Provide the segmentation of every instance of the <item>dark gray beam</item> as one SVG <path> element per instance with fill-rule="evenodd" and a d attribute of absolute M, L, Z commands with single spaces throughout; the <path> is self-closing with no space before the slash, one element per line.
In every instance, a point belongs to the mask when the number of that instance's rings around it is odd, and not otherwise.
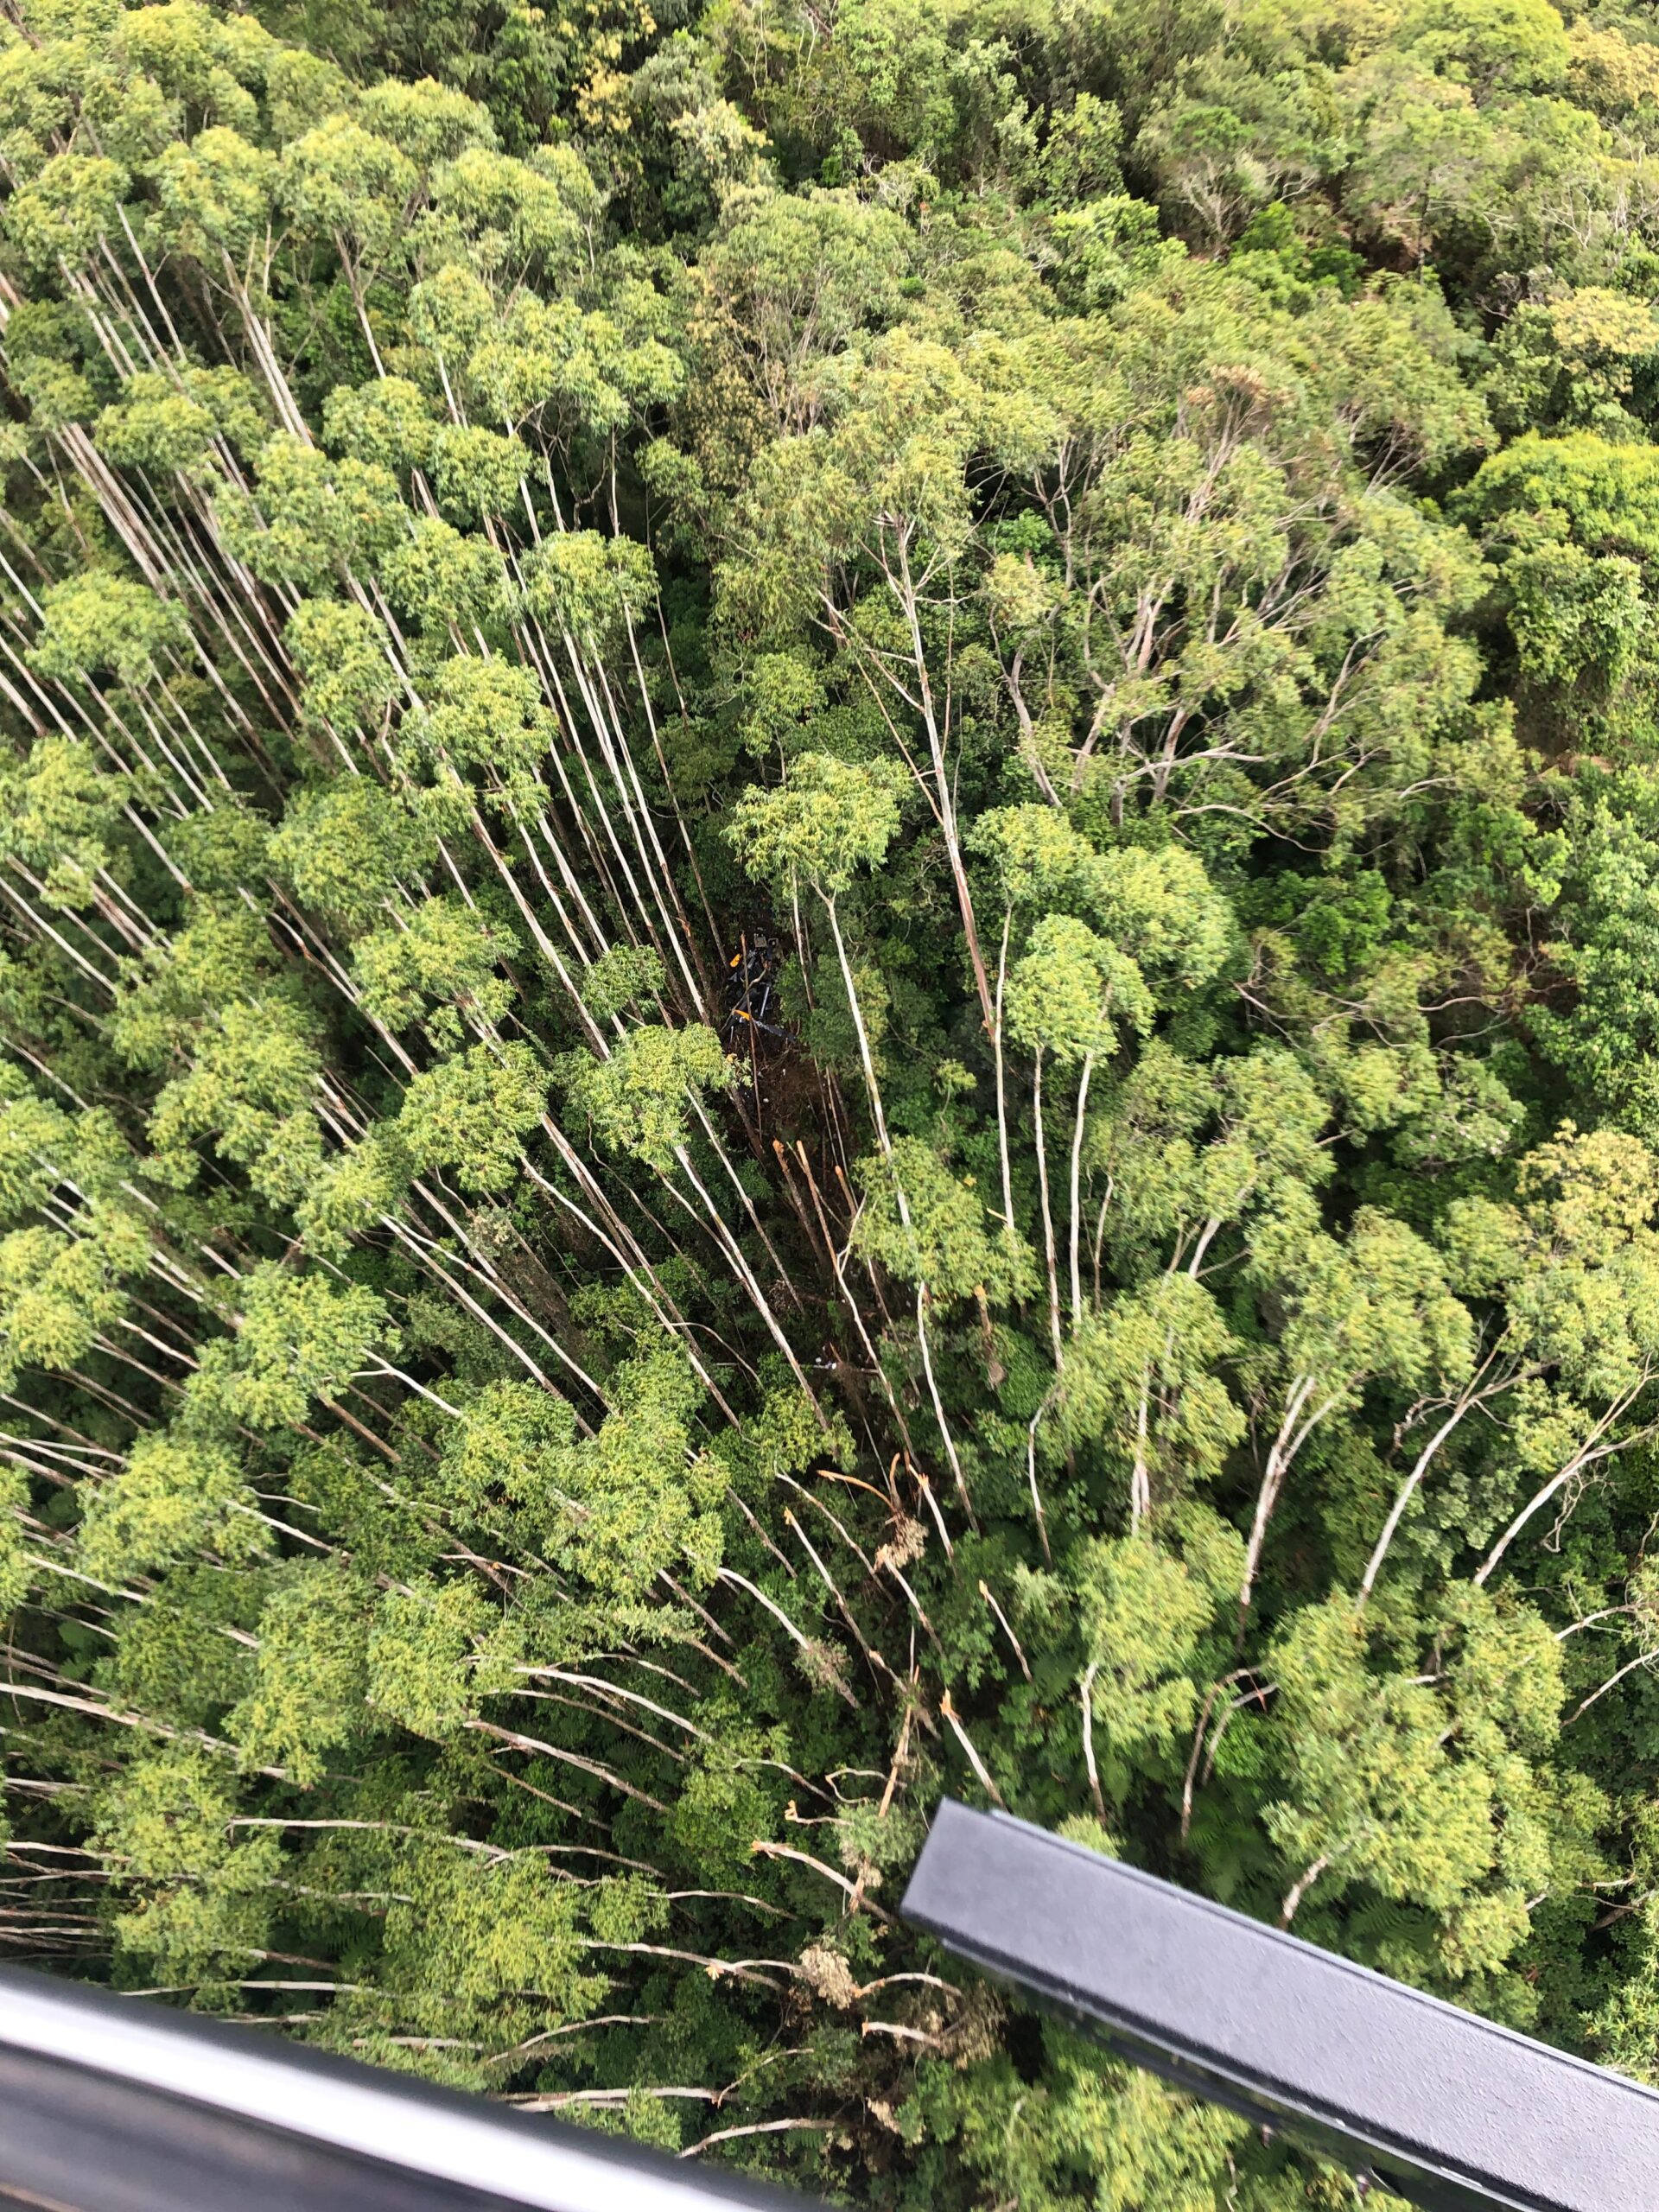
<path fill-rule="evenodd" d="M 1287 2133 L 1434 2212 L 1659 2212 L 1659 2094 L 1351 1963 L 1282 1932 L 1022 1822 L 944 1803 L 903 1901 L 903 1914 L 960 1957 L 1084 2024 L 1121 2054 L 1205 2097 Z"/>

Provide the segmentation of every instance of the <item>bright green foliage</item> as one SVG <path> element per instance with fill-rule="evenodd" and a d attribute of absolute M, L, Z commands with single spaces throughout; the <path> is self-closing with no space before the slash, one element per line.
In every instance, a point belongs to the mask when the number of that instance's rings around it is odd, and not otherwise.
<path fill-rule="evenodd" d="M 1140 1465 L 1154 1500 L 1161 1500 L 1194 1480 L 1215 1475 L 1244 1434 L 1245 1418 L 1221 1378 L 1224 1362 L 1240 1350 L 1211 1293 L 1185 1274 L 1162 1274 L 1140 1290 L 1121 1294 L 1102 1313 L 1086 1318 L 1069 1350 L 1058 1385 L 1055 1412 L 1063 1433 L 1077 1441 L 1109 1441 L 1125 1468 Z"/>
<path fill-rule="evenodd" d="M 404 377 L 388 377 L 362 386 L 340 385 L 328 394 L 324 405 L 325 435 L 329 447 L 355 460 L 399 472 L 429 464 L 437 426 L 434 408 L 425 391 Z"/>
<path fill-rule="evenodd" d="M 441 1740 L 452 1734 L 469 1713 L 466 1667 L 474 1638 L 488 1624 L 489 1611 L 480 1593 L 467 1582 L 456 1582 L 391 1592 L 377 1609 L 366 1646 L 367 1700 L 371 1705 L 416 1735 Z"/>
<path fill-rule="evenodd" d="M 461 1043 L 462 1015 L 493 1022 L 506 1014 L 512 1001 L 512 988 L 497 976 L 497 963 L 514 951 L 514 940 L 508 931 L 493 931 L 458 899 L 435 899 L 423 901 L 404 921 L 395 922 L 358 941 L 352 961 L 364 1011 L 373 1020 L 399 1029 L 419 1017 L 435 1042 L 453 1046 Z"/>
<path fill-rule="evenodd" d="M 1542 1052 L 1614 1115 L 1621 1125 L 1642 1135 L 1659 1133 L 1659 1093 L 1655 1090 L 1650 1039 L 1658 1014 L 1647 954 L 1655 912 L 1653 849 L 1649 828 L 1656 793 L 1650 772 L 1640 767 L 1612 778 L 1589 772 L 1572 798 L 1553 957 L 1574 986 L 1571 1003 L 1541 1005 L 1529 1024 Z"/>
<path fill-rule="evenodd" d="M 1084 924 L 1065 915 L 1047 915 L 1032 931 L 1028 949 L 1014 967 L 1008 979 L 1007 1018 L 1011 1034 L 1021 1046 L 1048 1050 L 1062 1065 L 1114 1055 L 1120 1041 L 1117 1019 L 1143 1034 L 1151 1026 L 1154 1004 L 1135 962 Z"/>
<path fill-rule="evenodd" d="M 585 638 L 604 638 L 623 621 L 649 608 L 654 594 L 656 579 L 648 551 L 630 538 L 601 539 L 594 531 L 562 534 L 542 546 L 529 566 L 528 604 L 540 618 Z"/>
<path fill-rule="evenodd" d="M 429 518 L 416 523 L 410 538 L 388 554 L 383 569 L 389 594 L 399 613 L 419 622 L 422 632 L 442 636 L 450 624 L 475 626 L 497 613 L 503 595 L 500 563 L 486 543 L 464 536 L 442 519 Z"/>
<path fill-rule="evenodd" d="M 1387 1898 L 1416 1898 L 1443 1913 L 1488 1871 L 1492 1850 L 1493 1810 L 1484 1776 L 1464 1770 L 1439 1740 L 1444 1715 L 1440 1700 L 1413 1680 L 1374 1680 L 1365 1669 L 1349 1609 L 1339 1603 L 1303 1613 L 1272 1658 L 1281 1692 L 1277 1717 L 1296 1747 L 1287 1775 L 1291 1795 L 1268 1808 L 1268 1816 L 1281 1847 L 1305 1863 L 1323 1859 L 1338 1879 L 1359 1878 Z"/>
<path fill-rule="evenodd" d="M 687 1104 L 730 1081 L 730 1068 L 716 1033 L 704 1025 L 696 1024 L 675 1029 L 650 1025 L 628 1029 L 601 1062 L 572 1055 L 560 1066 L 569 1112 L 586 1119 L 596 1140 L 607 1149 L 619 1149 L 655 1166 L 665 1167 L 688 1139 Z"/>
<path fill-rule="evenodd" d="M 460 772 L 471 771 L 493 781 L 497 777 L 511 785 L 534 772 L 546 749 L 552 723 L 547 709 L 538 702 L 535 682 L 526 670 L 499 660 L 486 662 L 469 657 L 444 660 L 432 687 L 437 702 L 416 721 L 410 762 L 432 770 L 442 790 L 447 783 L 453 789 Z M 467 611 L 446 601 L 455 613 Z"/>
<path fill-rule="evenodd" d="M 658 996 L 666 987 L 666 970 L 659 955 L 645 948 L 624 945 L 613 947 L 586 969 L 580 982 L 582 1004 L 598 1020 L 604 1020 L 627 1011 L 643 1001 Z"/>
<path fill-rule="evenodd" d="M 786 881 L 798 874 L 829 897 L 845 890 L 860 868 L 878 866 L 899 830 L 898 795 L 903 786 L 890 763 L 847 764 L 824 755 L 807 753 L 795 760 L 788 784 L 779 791 L 749 792 L 738 807 L 728 834 L 752 872 L 763 879 Z"/>
<path fill-rule="evenodd" d="M 29 758 L 0 767 L 0 807 L 4 807 L 4 826 L 0 833 L 10 856 L 38 871 L 44 880 L 48 906 L 81 910 L 94 903 L 99 893 L 93 879 L 109 862 L 108 836 L 128 797 L 127 779 L 100 770 L 90 747 L 74 736 L 49 736 L 29 748 Z"/>
<path fill-rule="evenodd" d="M 247 1764 L 283 1765 L 302 1785 L 316 1781 L 324 1770 L 324 1755 L 346 1743 L 372 1719 L 367 1710 L 367 1592 L 348 1572 L 330 1566 L 290 1579 L 273 1593 L 258 1616 L 254 1686 L 226 1717 L 226 1727 Z"/>
<path fill-rule="evenodd" d="M 606 1986 L 603 1976 L 583 1971 L 586 1946 L 580 1930 L 584 1894 L 540 1857 L 486 1859 L 429 1847 L 410 1854 L 400 1872 L 409 1888 L 386 1914 L 386 1961 L 409 1996 L 406 2018 L 437 2035 L 499 2021 L 505 2044 L 513 2027 L 532 2019 L 566 2023 L 596 2011 Z M 587 1911 L 598 1920 L 602 1907 L 588 1904 Z"/>
<path fill-rule="evenodd" d="M 363 1142 L 330 1156 L 314 1176 L 295 1210 L 295 1224 L 312 1252 L 337 1262 L 346 1256 L 351 1236 L 372 1230 L 392 1212 L 407 1191 L 409 1162 L 394 1128 L 373 1129 Z"/>
<path fill-rule="evenodd" d="M 71 1368 L 86 1353 L 102 1330 L 125 1316 L 130 1301 L 127 1284 L 147 1268 L 152 1248 L 144 1224 L 128 1208 L 94 1207 L 71 1234 L 39 1224 L 18 1228 L 0 1239 L 0 1373 L 15 1376 L 19 1367 L 35 1364 L 54 1370 Z"/>
<path fill-rule="evenodd" d="M 1388 1375 L 1414 1393 L 1430 1382 L 1461 1380 L 1472 1364 L 1472 1336 L 1468 1313 L 1451 1292 L 1440 1255 L 1398 1221 L 1364 1208 L 1344 1242 L 1308 1231 L 1308 1220 L 1298 1207 L 1262 1229 L 1255 1243 L 1255 1266 L 1287 1288 L 1291 1313 L 1281 1341 L 1288 1363 L 1300 1371 L 1314 1373 L 1345 1395 L 1373 1375 Z"/>
<path fill-rule="evenodd" d="M 238 1833 L 230 1825 L 236 1807 L 233 1778 L 195 1745 L 177 1743 L 144 1749 L 101 1794 L 94 1808 L 92 1834 L 119 1873 L 115 1879 L 118 1903 L 128 1906 L 113 1918 L 114 1942 L 137 1958 L 167 1961 L 168 1970 L 194 1977 L 245 1974 L 264 1955 L 270 1931 L 270 1884 L 282 1861 L 278 1840 L 270 1834 Z"/>
<path fill-rule="evenodd" d="M 304 683 L 303 702 L 308 713 L 321 721 L 347 727 L 355 720 L 372 718 L 390 702 L 397 690 L 395 670 L 389 661 L 381 633 L 359 607 L 326 601 L 301 601 L 288 621 L 284 634 L 297 671 Z"/>
<path fill-rule="evenodd" d="M 1079 1558 L 1080 1631 L 1090 1672 L 1085 1678 L 1101 1759 L 1103 1789 L 1111 1801 L 1125 1797 L 1142 1767 L 1168 1763 L 1189 1738 L 1200 1693 L 1192 1675 L 1200 1667 L 1202 1637 L 1213 1623 L 1217 1596 L 1177 1557 L 1163 1551 L 1145 1536 L 1095 1541 Z"/>
<path fill-rule="evenodd" d="M 262 1262 L 238 1286 L 232 1337 L 204 1345 L 199 1365 L 187 1389 L 187 1419 L 212 1428 L 226 1421 L 263 1428 L 301 1421 L 312 1396 L 335 1389 L 348 1379 L 377 1342 L 392 1349 L 396 1332 L 388 1332 L 383 1302 L 365 1287 L 332 1284 L 323 1274 L 291 1273 L 276 1263 Z"/>
<path fill-rule="evenodd" d="M 205 469 L 216 439 L 222 438 L 240 453 L 257 448 L 268 428 L 268 417 L 254 385 L 234 369 L 188 369 L 177 384 L 160 374 L 141 372 L 127 381 L 120 403 L 105 409 L 97 420 L 96 433 L 100 449 L 115 462 L 159 471 Z"/>
<path fill-rule="evenodd" d="M 1275 2212 L 1351 2201 L 1341 2177 L 1020 2016 L 891 1916 L 938 1797 L 982 1798 L 1514 2024 L 1659 2079 L 1659 346 L 1652 193 L 1659 47 L 1640 14 L 1526 0 L 992 10 L 979 0 L 517 4 L 28 0 L 0 33 L 3 558 L 0 562 L 0 1578 L 18 1954 L 581 2118 L 885 2212 Z"/>
<path fill-rule="evenodd" d="M 1436 1946 L 1439 1971 L 1459 1980 L 1497 1969 L 1525 1932 L 1529 1895 L 1551 1880 L 1557 1864 L 1584 1863 L 1583 1819 L 1594 1800 L 1562 1801 L 1539 1784 L 1532 1765 L 1554 1740 L 1560 1717 L 1561 1657 L 1548 1629 L 1525 1605 L 1503 1612 L 1471 1591 L 1437 1628 L 1435 1649 L 1443 1663 L 1429 1677 L 1370 1669 L 1350 1609 L 1342 1601 L 1302 1612 L 1272 1656 L 1280 1690 L 1274 1726 L 1287 1737 L 1287 1795 L 1265 1809 L 1274 1837 L 1305 1868 L 1286 1904 L 1288 1914 L 1320 1883 L 1325 1897 L 1356 1882 L 1382 1898 L 1423 1905 L 1441 1922 Z M 1427 1959 L 1414 1960 L 1408 1942 L 1389 1961 L 1412 1979 L 1431 1969 Z"/>
<path fill-rule="evenodd" d="M 53 587 L 43 599 L 40 638 L 33 654 L 35 665 L 42 676 L 63 677 L 113 673 L 124 684 L 138 685 L 153 674 L 157 654 L 188 645 L 188 629 L 181 610 L 123 577 L 86 575 Z"/>
<path fill-rule="evenodd" d="M 348 926 L 360 927 L 373 919 L 405 879 L 417 879 L 434 857 L 430 841 L 419 823 L 378 785 L 365 777 L 324 784 L 298 794 L 271 842 L 271 855 L 302 903 Z"/>
<path fill-rule="evenodd" d="M 439 1063 L 410 1082 L 397 1122 L 397 1137 L 417 1171 L 434 1166 L 454 1170 L 463 1188 L 472 1192 L 493 1192 L 505 1187 L 515 1176 L 518 1139 L 543 1118 L 544 1084 L 529 1049 L 519 1043 L 498 1048 L 479 1046 Z"/>
<path fill-rule="evenodd" d="M 314 590 L 334 579 L 353 563 L 388 553 L 402 534 L 403 522 L 396 479 L 380 466 L 345 458 L 333 461 L 289 433 L 270 439 L 255 458 L 257 494 L 245 505 L 227 499 L 225 524 L 227 546 L 264 580 Z"/>
<path fill-rule="evenodd" d="M 231 1001 L 209 1014 L 197 1032 L 193 1063 L 159 1091 L 149 1124 L 160 1174 L 181 1187 L 195 1180 L 199 1171 L 198 1142 L 210 1138 L 221 1158 L 249 1169 L 255 1186 L 273 1198 L 296 1196 L 320 1154 L 320 1138 L 310 1105 L 317 1060 L 308 1027 L 283 999 L 262 996 Z"/>
<path fill-rule="evenodd" d="M 207 1441 L 156 1434 L 136 1443 L 125 1468 L 103 1483 L 89 1501 L 82 1522 L 82 1555 L 89 1573 L 105 1580 L 120 1581 L 206 1549 L 234 1558 L 264 1549 L 264 1531 L 254 1515 L 236 1459 L 226 1447 Z"/>
<path fill-rule="evenodd" d="M 594 1438 L 576 1444 L 555 1474 L 558 1485 L 547 1540 L 565 1562 L 605 1598 L 643 1598 L 654 1579 L 671 1563 L 684 1566 L 696 1583 L 706 1583 L 719 1565 L 722 1538 L 717 1513 L 728 1481 L 720 1462 L 693 1453 L 688 1423 L 702 1395 L 679 1359 L 668 1351 L 625 1363 L 618 1371 L 620 1405 Z"/>
<path fill-rule="evenodd" d="M 903 1281 L 925 1286 L 930 1297 L 950 1302 L 975 1295 L 1001 1304 L 1026 1285 L 1030 1274 L 1029 1255 L 991 1221 L 972 1177 L 956 1176 L 933 1147 L 918 1138 L 900 1137 L 887 1156 L 871 1158 L 860 1165 L 865 1199 L 854 1231 L 855 1247 Z"/>

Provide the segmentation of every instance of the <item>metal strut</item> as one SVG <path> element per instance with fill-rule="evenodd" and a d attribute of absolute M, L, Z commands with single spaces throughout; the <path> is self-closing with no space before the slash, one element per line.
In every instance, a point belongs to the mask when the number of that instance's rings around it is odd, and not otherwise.
<path fill-rule="evenodd" d="M 213 2023 L 139 1998 L 121 1997 L 15 1969 L 0 1969 L 0 2199 L 60 2212 L 797 2212 L 803 2200 L 774 2195 L 727 2175 L 694 2170 L 643 2149 L 279 2040 L 255 2024 Z"/>
<path fill-rule="evenodd" d="M 937 1936 L 948 1950 L 1087 2027 L 1116 2052 L 1200 2095 L 1288 2134 L 1432 2212 L 1659 2212 L 1659 2094 L 1171 1885 L 1020 1821 L 942 1804 L 904 1900 L 903 1916 Z"/>

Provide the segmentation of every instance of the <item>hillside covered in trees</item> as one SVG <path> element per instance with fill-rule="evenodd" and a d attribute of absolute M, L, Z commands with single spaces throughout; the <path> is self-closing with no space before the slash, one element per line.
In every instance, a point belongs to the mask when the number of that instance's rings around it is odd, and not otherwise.
<path fill-rule="evenodd" d="M 1490 0 L 273 0 L 243 14 L 195 1 L 9 0 L 0 52 L 0 1452 L 6 1951 L 881 2208 L 1275 2212 L 1351 2202 L 1351 2186 L 1006 2006 L 891 1916 L 938 1798 L 997 1803 L 1593 2059 L 1659 2078 L 1659 31 L 1649 9 Z"/>

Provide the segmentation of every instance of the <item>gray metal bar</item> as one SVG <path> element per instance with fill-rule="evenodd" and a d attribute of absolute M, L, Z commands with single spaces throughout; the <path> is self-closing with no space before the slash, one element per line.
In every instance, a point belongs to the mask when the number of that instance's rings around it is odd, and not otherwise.
<path fill-rule="evenodd" d="M 207 2022 L 157 2005 L 9 1968 L 0 1971 L 0 2199 L 73 2212 L 804 2212 L 797 2201 L 616 2141 L 284 2042 L 257 2026 Z"/>
<path fill-rule="evenodd" d="M 1659 2212 L 1659 2094 L 1339 1958 L 1306 1942 L 1022 1822 L 947 1802 L 941 1806 L 903 1903 L 904 1917 L 937 1936 L 949 1950 L 1084 2024 L 1120 2053 L 1185 2088 L 1291 2134 L 1434 2212 Z"/>

